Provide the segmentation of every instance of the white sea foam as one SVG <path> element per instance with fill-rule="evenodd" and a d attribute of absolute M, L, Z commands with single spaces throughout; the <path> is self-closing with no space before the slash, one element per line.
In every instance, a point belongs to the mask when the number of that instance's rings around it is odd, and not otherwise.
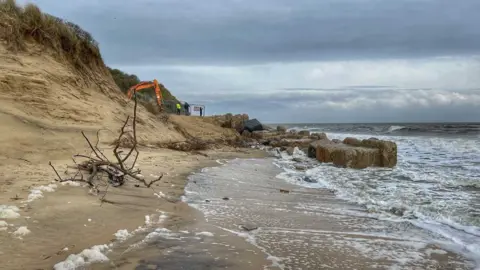
<path fill-rule="evenodd" d="M 20 211 L 18 207 L 10 205 L 0 205 L 0 219 L 15 219 L 20 217 L 20 215 L 18 212 Z"/>
<path fill-rule="evenodd" d="M 83 250 L 80 254 L 72 254 L 68 256 L 66 260 L 58 263 L 54 265 L 54 270 L 73 270 L 81 268 L 93 263 L 108 262 L 109 258 L 104 254 L 109 251 L 109 247 L 106 245 L 98 245 L 91 248 Z"/>
<path fill-rule="evenodd" d="M 165 198 L 166 196 L 163 192 L 159 191 L 159 192 L 153 194 L 157 197 L 160 198 Z"/>
<path fill-rule="evenodd" d="M 25 202 L 31 202 L 38 199 L 43 198 L 43 192 L 53 192 L 59 187 L 55 184 L 50 184 L 48 185 L 35 187 L 31 189 L 27 199 Z"/>
<path fill-rule="evenodd" d="M 144 241 L 149 242 L 156 240 L 157 238 L 174 239 L 180 239 L 179 236 L 179 234 L 171 231 L 171 230 L 164 228 L 158 228 L 154 231 L 150 233 L 145 237 Z"/>
<path fill-rule="evenodd" d="M 70 181 L 65 181 L 61 182 L 61 185 L 66 186 L 66 185 L 76 187 L 80 187 L 81 185 L 81 183 L 80 182 L 72 181 L 68 180 Z"/>
<path fill-rule="evenodd" d="M 195 234 L 198 236 L 204 236 L 213 237 L 214 235 L 213 233 L 204 231 L 205 232 L 199 232 Z"/>
<path fill-rule="evenodd" d="M 145 223 L 146 225 L 150 225 L 151 223 L 151 221 L 149 220 L 151 220 L 149 215 L 146 215 L 145 218 Z"/>
<path fill-rule="evenodd" d="M 387 132 L 389 133 L 393 132 L 397 130 L 400 130 L 406 127 L 402 126 L 393 125 L 389 127 Z"/>
<path fill-rule="evenodd" d="M 17 236 L 17 237 L 21 238 L 21 237 L 31 233 L 31 232 L 26 226 L 23 226 L 19 227 L 14 233 L 13 231 L 13 235 Z"/>
<path fill-rule="evenodd" d="M 114 235 L 118 241 L 124 241 L 131 237 L 133 235 L 129 233 L 128 230 L 124 229 L 122 230 L 118 230 Z"/>

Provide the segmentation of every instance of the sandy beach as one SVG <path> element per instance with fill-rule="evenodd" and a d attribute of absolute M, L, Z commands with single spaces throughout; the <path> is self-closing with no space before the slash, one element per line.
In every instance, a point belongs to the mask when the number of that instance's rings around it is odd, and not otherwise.
<path fill-rule="evenodd" d="M 9 211 L 11 218 L 6 219 L 8 226 L 0 235 L 2 246 L 0 254 L 3 269 L 51 269 L 53 265 L 66 259 L 69 254 L 76 254 L 93 246 L 113 243 L 117 240 L 114 234 L 119 230 L 132 231 L 146 224 L 146 217 L 161 212 L 168 214 L 161 226 L 167 228 L 201 228 L 201 216 L 180 200 L 187 182 L 187 175 L 202 167 L 215 165 L 217 159 L 228 159 L 236 157 L 259 157 L 266 154 L 259 151 L 237 151 L 225 148 L 221 150 L 205 152 L 203 156 L 168 150 L 156 150 L 142 149 L 142 154 L 137 165 L 145 176 L 165 173 L 163 180 L 151 188 L 135 187 L 136 183 L 131 181 L 120 188 L 109 187 L 103 203 L 98 199 L 104 194 L 90 195 L 88 187 L 79 187 L 52 182 L 55 176 L 48 164 L 31 164 L 20 169 L 14 165 L 3 165 L 1 170 L 6 178 L 15 176 L 15 185 L 2 185 L 3 190 L 0 205 L 6 205 L 15 210 Z M 32 190 L 41 190 L 43 196 L 28 202 L 29 195 L 32 200 Z M 20 228 L 24 228 L 23 233 L 14 233 Z M 61 160 L 55 162 L 61 165 Z M 9 170 L 11 174 L 5 174 Z"/>

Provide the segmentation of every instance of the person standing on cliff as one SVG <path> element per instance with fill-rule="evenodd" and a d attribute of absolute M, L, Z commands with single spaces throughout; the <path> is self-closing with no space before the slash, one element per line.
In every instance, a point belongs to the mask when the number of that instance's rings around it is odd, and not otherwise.
<path fill-rule="evenodd" d="M 180 115 L 181 111 L 181 107 L 180 103 L 177 103 L 176 106 L 177 111 L 177 115 Z"/>
<path fill-rule="evenodd" d="M 203 114 L 203 107 L 201 107 L 199 108 L 200 112 L 200 115 L 202 118 Z"/>
<path fill-rule="evenodd" d="M 185 115 L 189 116 L 187 115 L 190 115 L 189 112 L 190 105 L 186 102 L 184 103 Z"/>

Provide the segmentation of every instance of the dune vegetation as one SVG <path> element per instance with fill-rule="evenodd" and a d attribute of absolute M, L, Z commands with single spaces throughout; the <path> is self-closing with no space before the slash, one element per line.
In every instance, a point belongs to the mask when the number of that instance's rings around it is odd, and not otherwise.
<path fill-rule="evenodd" d="M 28 4 L 23 7 L 17 4 L 15 0 L 0 0 L 0 39 L 6 46 L 10 50 L 16 52 L 26 50 L 29 43 L 35 42 L 48 48 L 53 50 L 54 54 L 72 63 L 74 67 L 80 70 L 84 70 L 99 67 L 104 70 L 105 66 L 101 56 L 98 44 L 94 39 L 92 35 L 75 24 L 48 14 L 44 13 L 34 4 Z"/>
<path fill-rule="evenodd" d="M 140 83 L 140 79 L 134 74 L 129 74 L 117 69 L 108 68 L 115 82 L 122 92 L 126 93 L 130 87 L 139 83 Z M 154 89 L 152 88 L 150 89 L 146 89 L 139 92 L 138 91 L 138 95 L 141 99 L 146 100 L 154 101 L 155 97 Z M 161 89 L 164 100 L 167 100 L 177 102 L 177 98 L 165 87 L 162 84 Z M 152 81 L 155 78 L 151 78 Z"/>
<path fill-rule="evenodd" d="M 135 75 L 126 73 L 120 70 L 107 67 L 104 63 L 100 51 L 98 42 L 93 38 L 91 34 L 72 22 L 51 15 L 41 11 L 39 7 L 33 4 L 20 5 L 14 0 L 0 0 L 0 40 L 6 48 L 14 53 L 28 52 L 32 47 L 41 46 L 42 53 L 47 53 L 60 61 L 66 61 L 72 65 L 78 71 L 84 73 L 94 70 L 107 76 L 111 75 L 115 83 L 122 92 L 126 93 L 131 86 L 140 83 L 140 79 Z M 150 89 L 146 89 L 138 93 L 141 103 L 150 111 L 156 111 L 154 88 Z M 177 98 L 166 88 L 162 85 L 161 89 L 163 97 L 165 101 L 178 102 Z"/>

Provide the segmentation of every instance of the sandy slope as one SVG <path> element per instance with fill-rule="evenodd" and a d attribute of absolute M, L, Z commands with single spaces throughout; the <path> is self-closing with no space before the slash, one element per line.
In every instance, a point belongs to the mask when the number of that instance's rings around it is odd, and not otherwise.
<path fill-rule="evenodd" d="M 127 116 L 132 114 L 133 106 L 119 90 L 106 70 L 97 70 L 89 74 L 80 75 L 68 65 L 58 61 L 44 49 L 31 45 L 28 53 L 12 54 L 0 44 L 0 164 L 25 164 L 41 162 L 45 163 L 48 159 L 64 159 L 85 149 L 85 143 L 80 134 L 81 129 L 94 138 L 97 130 L 102 129 L 100 136 L 101 142 L 107 145 L 113 141 L 118 130 Z M 202 118 L 174 116 L 172 122 L 166 125 L 139 105 L 137 127 L 139 143 L 143 145 L 154 145 L 185 140 L 185 136 L 178 129 L 197 137 L 219 139 L 228 136 L 234 136 L 233 131 L 227 131 L 208 122 L 202 122 Z M 0 180 L 0 190 L 4 184 Z"/>
<path fill-rule="evenodd" d="M 105 129 L 116 131 L 127 116 L 132 113 L 133 106 L 119 90 L 106 70 L 99 70 L 87 75 L 80 75 L 67 65 L 56 60 L 42 49 L 31 45 L 29 53 L 13 54 L 0 45 L 0 124 L 0 141 L 0 159 L 28 159 L 28 155 L 54 150 L 53 156 L 58 156 L 58 151 L 67 150 L 71 151 L 84 147 L 80 144 L 81 138 L 73 135 L 81 130 L 94 132 L 99 129 Z M 143 144 L 152 145 L 159 143 L 181 141 L 185 139 L 171 124 L 164 124 L 139 105 L 138 116 L 138 126 L 139 142 Z M 188 132 L 192 132 L 194 136 L 210 136 L 218 138 L 224 135 L 221 129 L 207 122 L 202 123 L 200 118 L 190 119 L 183 121 L 179 117 L 175 117 L 177 121 Z M 107 136 L 103 141 L 114 140 L 111 135 L 104 132 Z"/>

